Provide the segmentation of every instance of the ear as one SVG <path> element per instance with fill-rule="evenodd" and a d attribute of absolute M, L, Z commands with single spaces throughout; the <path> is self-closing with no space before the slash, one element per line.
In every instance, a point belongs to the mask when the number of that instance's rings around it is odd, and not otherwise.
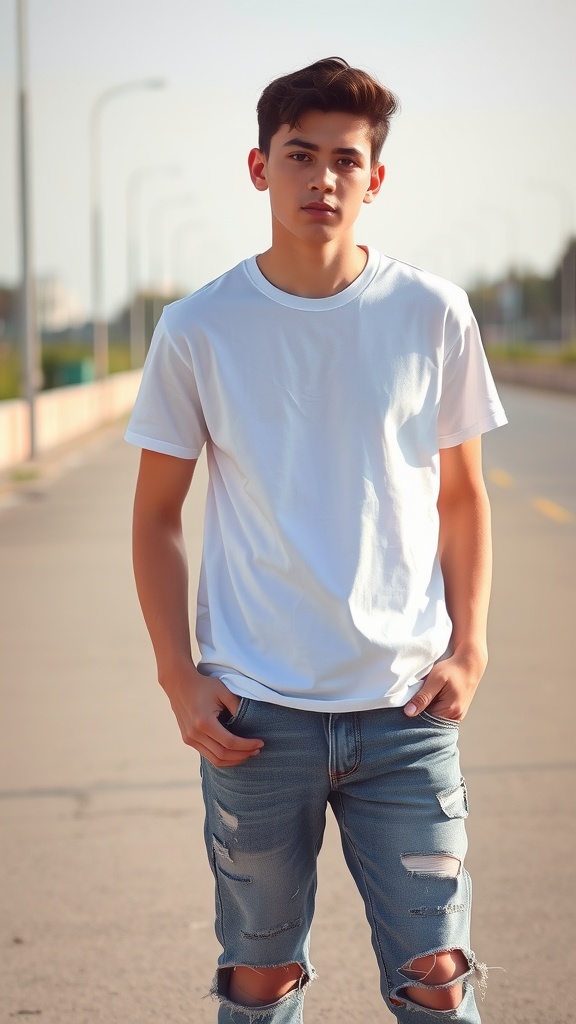
<path fill-rule="evenodd" d="M 364 197 L 363 202 L 366 203 L 372 203 L 379 192 L 385 177 L 385 166 L 378 162 L 371 170 L 370 185 Z"/>
<path fill-rule="evenodd" d="M 268 188 L 268 184 L 266 178 L 266 168 L 267 160 L 264 154 L 259 149 L 255 148 L 250 151 L 248 158 L 248 164 L 251 181 L 257 190 L 265 192 Z"/>

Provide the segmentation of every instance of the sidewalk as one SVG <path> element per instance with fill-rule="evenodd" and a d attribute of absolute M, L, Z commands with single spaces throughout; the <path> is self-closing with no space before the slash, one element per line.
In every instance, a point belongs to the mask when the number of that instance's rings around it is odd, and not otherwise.
<path fill-rule="evenodd" d="M 17 503 L 0 513 L 0 621 L 3 656 L 3 717 L 10 725 L 0 750 L 3 909 L 0 925 L 3 954 L 0 960 L 0 1022 L 34 1013 L 46 1024 L 131 1024 L 212 1019 L 208 1001 L 199 1001 L 210 981 L 216 952 L 211 926 L 211 885 L 202 845 L 197 756 L 182 745 L 165 699 L 155 681 L 150 646 L 137 606 L 130 565 L 130 512 L 138 452 L 110 436 L 76 453 L 76 467 L 46 485 L 20 490 Z"/>
<path fill-rule="evenodd" d="M 75 452 L 75 464 L 37 484 L 23 485 L 11 494 L 12 505 L 0 510 L 0 640 L 3 654 L 0 687 L 4 730 L 0 753 L 0 874 L 2 893 L 0 924 L 0 1024 L 30 1016 L 45 1024 L 214 1024 L 215 1005 L 206 997 L 219 950 L 212 931 L 213 909 L 212 881 L 204 853 L 197 755 L 182 744 L 165 697 L 155 681 L 151 649 L 136 601 L 130 562 L 130 514 L 139 452 L 121 442 L 118 429 Z M 482 1024 L 576 1024 L 570 954 L 574 946 L 573 897 L 575 876 L 572 774 L 575 768 L 571 711 L 556 711 L 563 692 L 573 701 L 562 638 L 573 588 L 568 574 L 551 588 L 549 566 L 557 564 L 557 527 L 538 524 L 506 495 L 493 495 L 499 564 L 493 614 L 492 666 L 462 733 L 463 759 L 472 802 L 470 867 L 475 877 L 477 912 L 473 945 L 480 958 L 507 971 L 491 971 Z M 307 1024 L 387 1024 L 393 1022 L 379 998 L 377 973 L 362 907 L 345 868 L 331 819 L 320 864 L 320 886 L 312 953 L 319 975 L 307 998 Z M 537 630 L 524 631 L 529 577 L 522 576 L 530 552 L 530 574 L 547 598 L 540 626 L 552 636 L 548 621 L 558 624 L 559 641 L 546 652 L 547 675 L 544 679 Z M 197 563 L 200 548 L 202 472 L 199 468 L 185 520 L 191 558 Z"/>

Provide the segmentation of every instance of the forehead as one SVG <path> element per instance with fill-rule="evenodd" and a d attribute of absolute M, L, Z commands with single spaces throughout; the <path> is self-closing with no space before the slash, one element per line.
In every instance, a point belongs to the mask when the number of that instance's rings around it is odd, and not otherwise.
<path fill-rule="evenodd" d="M 310 110 L 303 114 L 295 126 L 282 124 L 272 138 L 271 146 L 283 146 L 292 138 L 303 139 L 322 148 L 355 148 L 370 153 L 371 141 L 371 127 L 367 119 L 347 112 Z"/>

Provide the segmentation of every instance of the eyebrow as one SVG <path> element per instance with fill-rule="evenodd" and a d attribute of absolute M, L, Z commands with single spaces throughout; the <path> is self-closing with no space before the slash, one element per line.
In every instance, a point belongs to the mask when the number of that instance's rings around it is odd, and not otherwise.
<path fill-rule="evenodd" d="M 312 143 L 298 137 L 294 137 L 283 143 L 283 148 L 287 147 L 296 146 L 311 151 L 318 152 L 321 148 L 316 144 Z M 334 155 L 343 155 L 361 157 L 365 155 L 362 150 L 354 147 L 338 147 L 332 151 Z"/>

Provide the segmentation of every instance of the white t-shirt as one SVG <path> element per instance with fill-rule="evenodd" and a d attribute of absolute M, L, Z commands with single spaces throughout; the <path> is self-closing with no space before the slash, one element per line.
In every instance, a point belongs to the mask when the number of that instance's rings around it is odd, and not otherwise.
<path fill-rule="evenodd" d="M 449 645 L 451 630 L 437 554 L 438 528 L 439 448 L 453 446 L 506 422 L 465 292 L 448 282 L 370 249 L 365 271 L 348 287 L 334 296 L 312 299 L 285 293 L 266 281 L 252 257 L 188 297 L 166 307 L 154 335 L 125 440 L 141 447 L 185 459 L 195 459 L 206 443 L 209 474 L 203 556 L 197 606 L 197 637 L 201 653 L 200 672 L 219 677 L 237 695 L 302 709 L 342 712 L 404 705 Z"/>

